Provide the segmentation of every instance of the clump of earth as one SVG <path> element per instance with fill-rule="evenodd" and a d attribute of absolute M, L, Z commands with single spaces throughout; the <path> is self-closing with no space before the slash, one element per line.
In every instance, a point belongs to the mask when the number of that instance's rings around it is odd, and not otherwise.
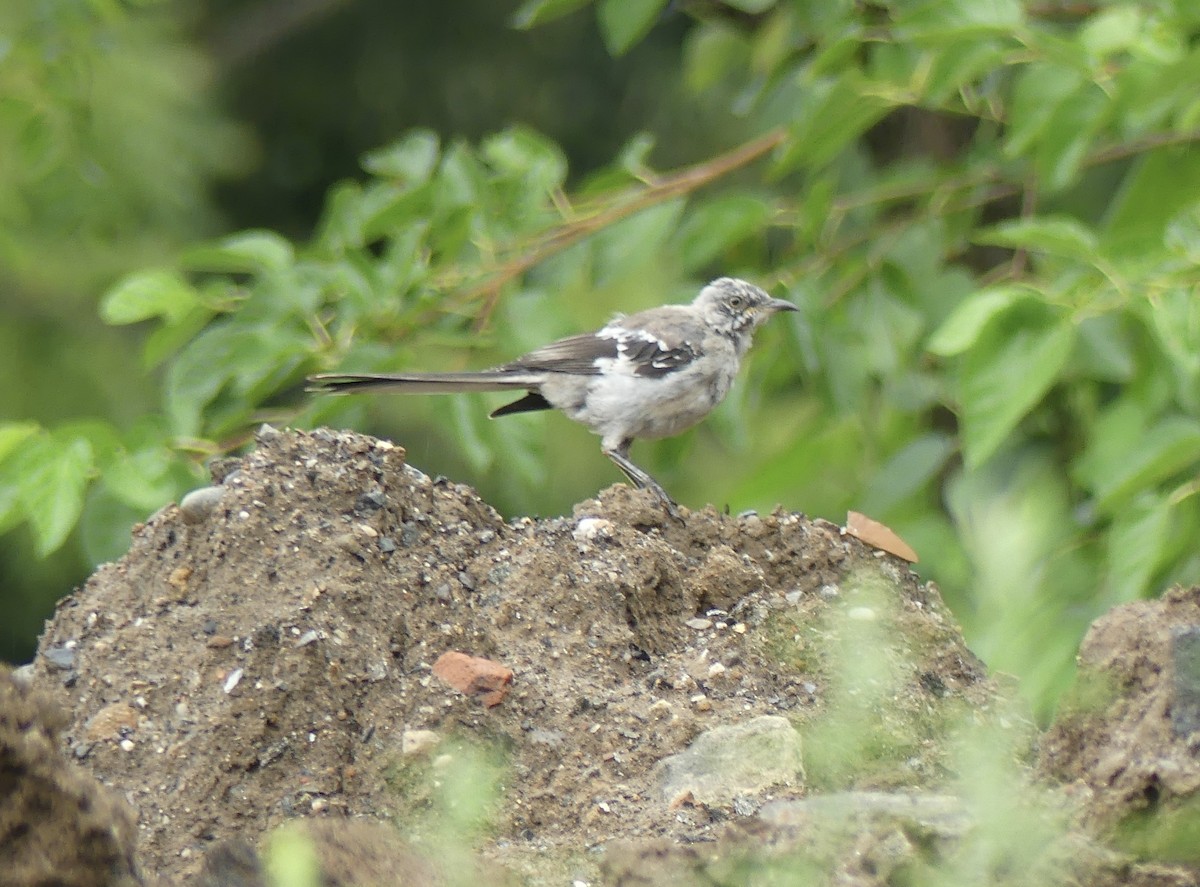
<path fill-rule="evenodd" d="M 969 869 L 987 847 L 988 883 L 1195 884 L 1197 859 L 1159 852 L 1162 839 L 1139 819 L 1140 840 L 1124 840 L 1127 815 L 1165 803 L 1183 810 L 1200 784 L 1188 722 L 1171 721 L 1171 701 L 1189 690 L 1165 678 L 1183 623 L 1200 622 L 1200 593 L 1178 590 L 1171 605 L 1137 612 L 1138 633 L 1101 632 L 1084 673 L 1105 686 L 1044 736 L 968 648 L 937 591 L 896 558 L 871 548 L 833 524 L 786 512 L 730 516 L 709 508 L 672 519 L 650 495 L 617 485 L 563 518 L 505 520 L 468 487 L 428 477 L 406 463 L 403 448 L 354 433 L 264 430 L 250 455 L 214 465 L 214 483 L 135 527 L 130 552 L 60 603 L 29 673 L 0 687 L 27 700 L 21 719 L 0 715 L 0 789 L 52 771 L 70 775 L 13 821 L 11 801 L 0 800 L 0 848 L 65 847 L 83 807 L 110 826 L 89 880 L 73 875 L 14 884 L 262 884 L 273 867 L 311 853 L 327 884 L 740 884 L 801 872 L 812 883 L 884 885 Z M 1133 642 L 1167 665 L 1133 679 Z"/>

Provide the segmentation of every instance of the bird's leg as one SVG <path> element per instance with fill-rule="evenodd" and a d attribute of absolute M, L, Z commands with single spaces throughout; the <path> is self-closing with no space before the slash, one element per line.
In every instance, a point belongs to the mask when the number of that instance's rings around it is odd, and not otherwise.
<path fill-rule="evenodd" d="M 626 476 L 637 488 L 651 491 L 659 500 L 669 515 L 678 521 L 682 521 L 677 505 L 660 484 L 648 473 L 633 463 L 628 456 L 628 451 L 632 441 L 624 440 L 615 448 L 604 447 L 603 452 Z"/>

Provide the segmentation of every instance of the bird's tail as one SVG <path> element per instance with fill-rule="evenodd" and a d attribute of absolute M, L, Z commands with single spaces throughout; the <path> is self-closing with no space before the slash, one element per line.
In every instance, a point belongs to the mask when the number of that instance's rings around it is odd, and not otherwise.
<path fill-rule="evenodd" d="M 482 371 L 476 372 L 442 373 L 357 374 L 320 374 L 309 377 L 306 391 L 330 394 L 346 394 L 366 391 L 417 394 L 498 391 L 519 389 L 536 390 L 543 380 L 540 374 L 504 371 Z"/>

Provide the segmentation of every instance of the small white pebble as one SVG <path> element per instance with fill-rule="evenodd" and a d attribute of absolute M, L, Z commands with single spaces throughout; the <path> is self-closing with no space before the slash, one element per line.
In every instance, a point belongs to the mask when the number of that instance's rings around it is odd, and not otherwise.
<path fill-rule="evenodd" d="M 586 517 L 579 520 L 572 534 L 576 542 L 590 542 L 600 538 L 611 538 L 614 530 L 614 524 L 607 519 L 592 517 Z"/>
<path fill-rule="evenodd" d="M 690 628 L 697 630 L 705 630 L 713 626 L 712 620 L 698 617 L 687 620 L 685 624 Z"/>
<path fill-rule="evenodd" d="M 243 669 L 237 667 L 227 676 L 223 686 L 223 690 L 227 694 L 231 693 L 241 680 L 243 676 Z"/>

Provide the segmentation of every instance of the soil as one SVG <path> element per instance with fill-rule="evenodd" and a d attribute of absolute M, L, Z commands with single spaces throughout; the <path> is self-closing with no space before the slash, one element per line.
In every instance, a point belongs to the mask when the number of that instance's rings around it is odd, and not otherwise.
<path fill-rule="evenodd" d="M 1026 760 L 1040 739 L 966 645 L 934 586 L 920 581 L 904 562 L 868 547 L 833 524 L 782 511 L 731 516 L 709 508 L 673 520 L 650 496 L 619 485 L 577 506 L 571 518 L 505 520 L 466 486 L 429 478 L 407 464 L 401 447 L 343 431 L 280 432 L 264 427 L 250 455 L 214 466 L 214 484 L 135 527 L 130 552 L 63 601 L 41 640 L 31 679 L 41 707 L 65 712 L 61 731 L 47 730 L 45 755 L 69 757 L 68 771 L 93 774 L 136 813 L 138 877 L 149 882 L 255 885 L 264 879 L 259 847 L 285 823 L 304 821 L 329 884 L 378 883 L 382 871 L 399 883 L 678 883 L 721 855 L 700 849 L 779 845 L 778 810 L 824 791 L 879 793 L 936 790 L 954 775 L 944 734 L 966 714 L 1001 724 Z M 684 752 L 728 728 L 782 721 L 803 736 L 804 765 L 777 769 L 754 785 L 728 775 L 709 798 L 709 775 L 676 781 Z M 1128 758 L 1132 746 L 1111 739 L 1126 723 L 1089 709 L 1088 718 L 1045 738 L 1041 765 L 1076 798 L 1145 798 L 1145 776 L 1096 784 L 1089 768 L 1098 744 Z M 928 855 L 930 823 L 894 852 L 896 828 L 885 829 L 870 847 L 851 843 L 837 883 L 882 885 L 913 854 Z M 1192 883 L 1188 859 L 1154 872 L 1135 855 L 1114 859 L 1097 851 L 1099 883 Z M 1131 640 L 1117 629 L 1094 641 L 1118 659 Z M 843 676 L 856 661 L 871 673 L 849 688 Z M 1154 734 L 1153 740 L 1184 754 L 1188 741 Z M 1080 824 L 1112 821 L 1085 805 Z M 849 770 L 836 753 L 843 742 L 854 746 Z M 1179 782 L 1179 797 L 1190 796 L 1196 784 Z"/>

